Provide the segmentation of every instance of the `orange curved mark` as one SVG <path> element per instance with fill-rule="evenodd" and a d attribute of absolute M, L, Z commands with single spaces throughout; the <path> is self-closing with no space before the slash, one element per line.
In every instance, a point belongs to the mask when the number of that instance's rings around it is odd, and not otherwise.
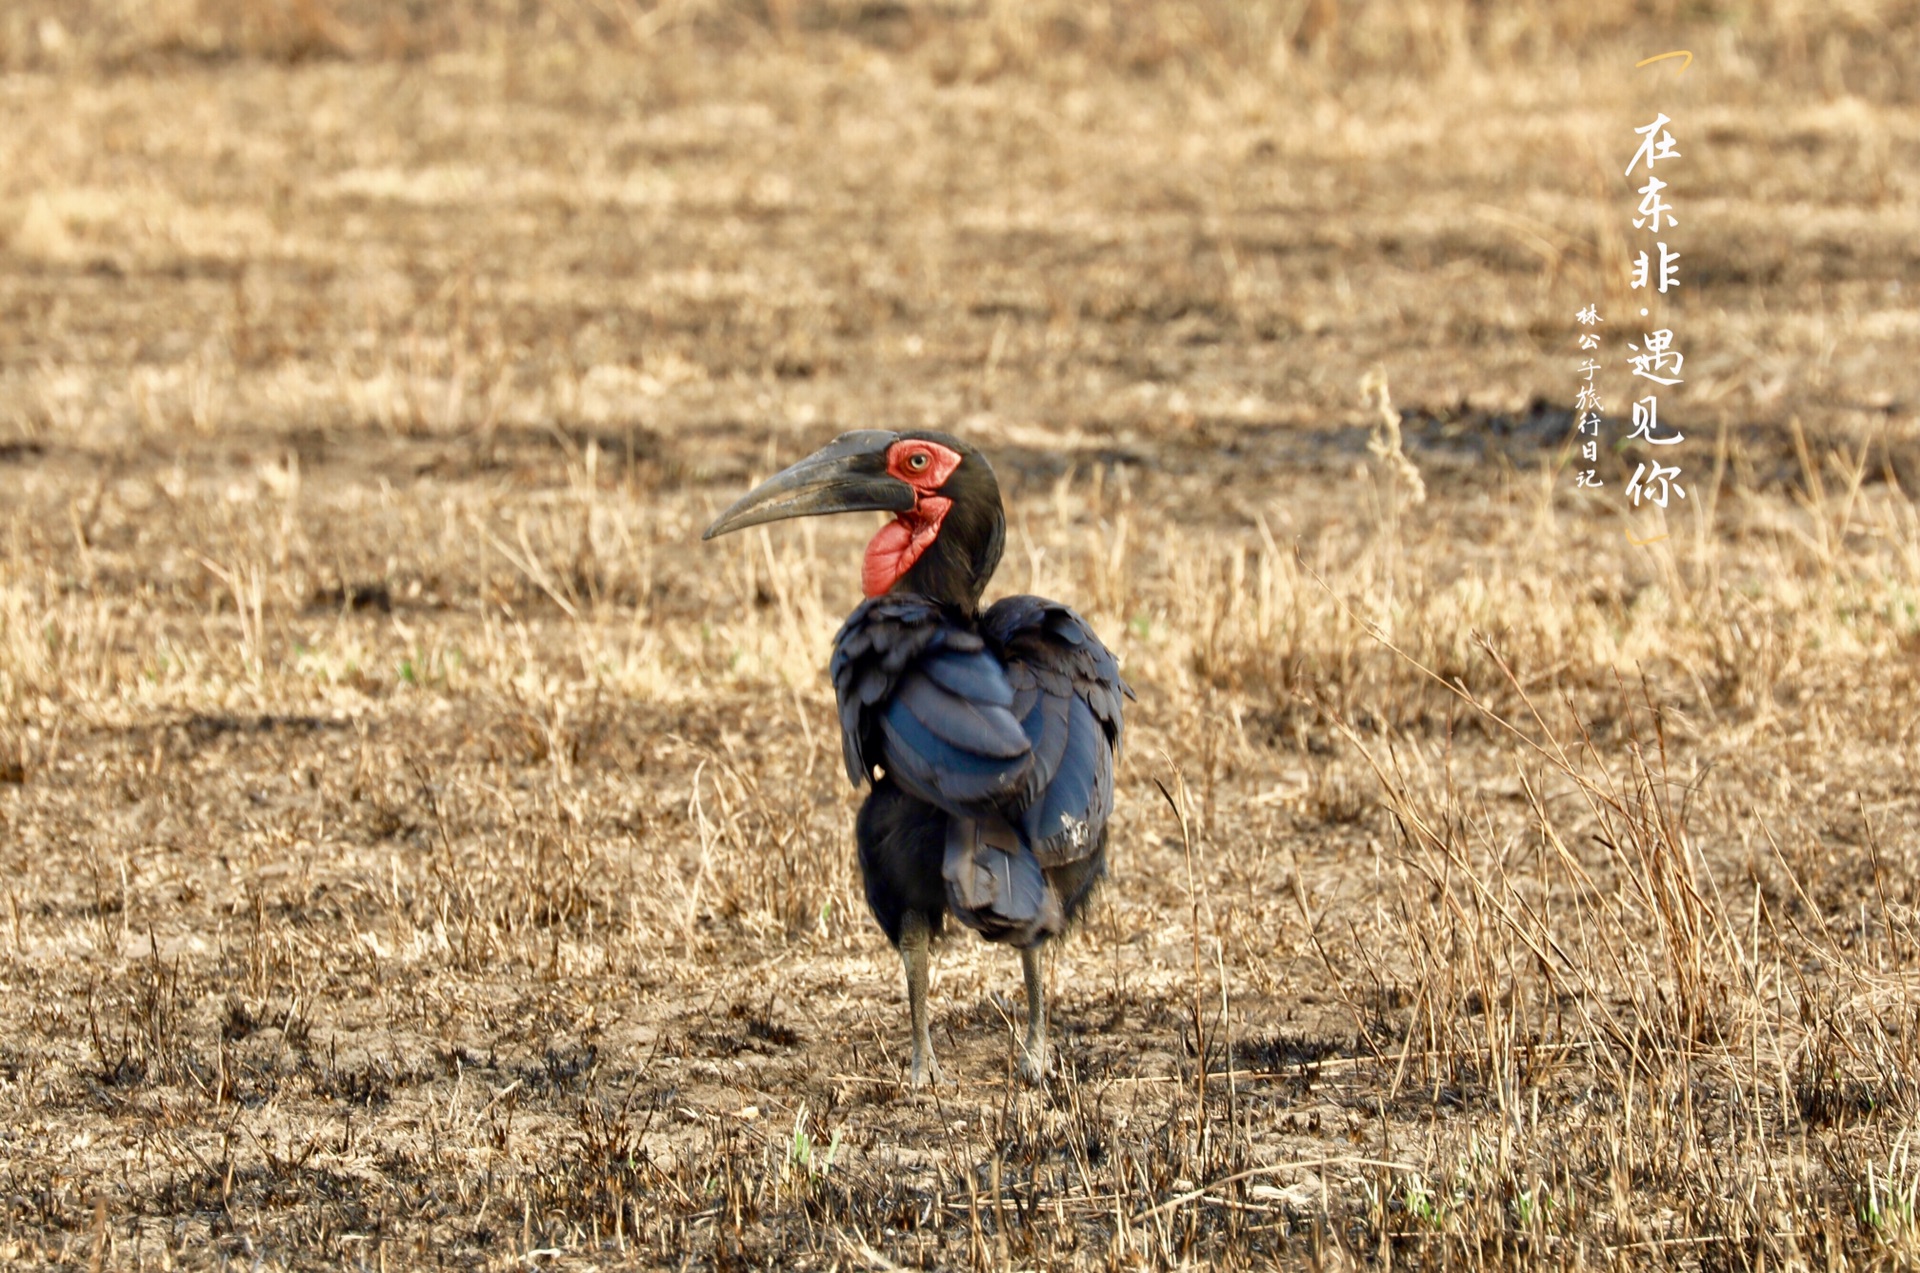
<path fill-rule="evenodd" d="M 1694 55 L 1688 50 L 1676 50 L 1643 59 L 1635 64 L 1636 69 L 1643 68 L 1653 63 L 1677 57 L 1681 57 L 1685 59 L 1678 73 L 1683 73 L 1692 63 Z"/>

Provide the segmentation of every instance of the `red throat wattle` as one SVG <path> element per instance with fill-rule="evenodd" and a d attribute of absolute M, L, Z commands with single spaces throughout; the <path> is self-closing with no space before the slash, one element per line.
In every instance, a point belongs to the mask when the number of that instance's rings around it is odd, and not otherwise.
<path fill-rule="evenodd" d="M 917 503 L 883 527 L 870 542 L 863 561 L 862 580 L 864 594 L 871 598 L 885 594 L 913 566 L 936 539 L 953 500 L 936 494 L 963 460 L 958 453 L 936 442 L 905 438 L 893 444 L 888 451 L 888 473 L 914 488 Z"/>

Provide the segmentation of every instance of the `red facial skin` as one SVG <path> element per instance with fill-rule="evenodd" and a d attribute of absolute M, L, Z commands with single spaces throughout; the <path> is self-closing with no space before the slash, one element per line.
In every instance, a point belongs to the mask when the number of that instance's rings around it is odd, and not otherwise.
<path fill-rule="evenodd" d="M 894 443 L 889 449 L 887 473 L 914 488 L 917 503 L 881 529 L 869 543 L 863 562 L 862 581 L 866 597 L 884 595 L 915 563 L 936 538 L 953 501 L 936 494 L 962 461 L 962 457 L 951 449 L 931 441 L 906 439 Z"/>

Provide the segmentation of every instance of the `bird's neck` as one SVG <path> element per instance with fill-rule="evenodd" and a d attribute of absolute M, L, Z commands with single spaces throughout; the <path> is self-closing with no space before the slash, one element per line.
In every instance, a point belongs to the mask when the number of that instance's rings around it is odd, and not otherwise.
<path fill-rule="evenodd" d="M 945 513 L 931 539 L 883 591 L 922 595 L 970 614 L 977 611 L 982 594 L 998 564 L 1004 541 L 1004 517 L 997 495 L 990 502 L 982 499 L 957 499 Z M 869 571 L 876 551 L 889 536 L 910 535 L 915 527 L 902 519 L 888 525 L 869 547 Z"/>

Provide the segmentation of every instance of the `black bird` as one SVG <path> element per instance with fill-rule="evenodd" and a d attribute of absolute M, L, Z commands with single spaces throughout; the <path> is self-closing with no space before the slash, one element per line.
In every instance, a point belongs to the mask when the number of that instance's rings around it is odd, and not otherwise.
<path fill-rule="evenodd" d="M 997 479 L 983 454 L 944 432 L 851 431 L 751 491 L 705 530 L 705 539 L 778 519 L 863 510 L 895 514 L 867 546 L 862 573 L 865 599 L 835 637 L 830 669 L 838 700 L 846 771 L 855 785 L 872 784 L 855 826 L 868 906 L 904 960 L 912 1022 L 911 1084 L 917 1088 L 938 1077 L 927 1028 L 928 947 L 949 913 L 988 940 L 1016 946 L 1022 954 L 1029 1017 L 1020 1071 L 1037 1083 L 1047 1068 L 1046 1023 L 1039 954 L 1042 943 L 1066 930 L 1104 872 L 1125 686 L 1113 656 L 1076 612 L 1034 596 L 1009 596 L 982 611 L 980 597 L 1002 554 L 1005 520 Z"/>

